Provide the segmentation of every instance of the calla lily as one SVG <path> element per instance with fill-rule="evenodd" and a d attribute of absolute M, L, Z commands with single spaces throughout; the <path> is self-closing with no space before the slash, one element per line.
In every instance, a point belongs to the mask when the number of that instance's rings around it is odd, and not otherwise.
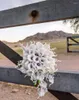
<path fill-rule="evenodd" d="M 58 64 L 55 63 L 57 62 L 56 55 L 54 51 L 54 49 L 51 49 L 49 44 L 44 43 L 46 44 L 44 44 L 40 42 L 36 42 L 35 44 L 35 42 L 31 42 L 31 43 L 26 45 L 26 46 L 21 45 L 21 46 L 23 50 L 23 60 L 18 62 L 18 70 L 20 70 L 23 74 L 24 72 L 25 76 L 30 76 L 30 78 L 33 82 L 33 83 L 37 85 L 38 92 L 39 96 L 44 96 L 47 91 L 47 86 L 48 84 L 47 84 L 49 80 L 49 84 L 50 82 L 49 86 L 54 83 L 54 73 L 58 70 L 54 67 Z M 38 81 L 38 86 L 37 84 Z"/>

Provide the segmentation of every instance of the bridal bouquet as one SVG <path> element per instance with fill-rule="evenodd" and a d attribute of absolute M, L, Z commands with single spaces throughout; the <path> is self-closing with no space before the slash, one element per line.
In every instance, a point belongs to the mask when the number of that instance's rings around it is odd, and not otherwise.
<path fill-rule="evenodd" d="M 30 76 L 30 78 L 37 87 L 39 97 L 40 96 L 44 96 L 44 95 L 47 91 L 48 82 L 49 84 L 50 85 L 54 83 L 54 73 L 58 70 L 55 68 L 57 60 L 56 57 L 54 50 L 55 49 L 51 49 L 49 44 L 44 43 L 46 44 L 44 44 L 40 42 L 33 42 L 29 44 L 28 44 L 25 46 L 21 45 L 23 50 L 23 60 L 19 61 L 18 64 L 18 70 L 20 70 L 23 74 L 24 72 L 25 76 Z"/>

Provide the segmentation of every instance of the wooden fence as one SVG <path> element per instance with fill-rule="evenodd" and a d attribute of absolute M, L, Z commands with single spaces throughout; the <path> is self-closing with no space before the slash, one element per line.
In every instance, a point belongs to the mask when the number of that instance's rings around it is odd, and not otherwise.
<path fill-rule="evenodd" d="M 39 2 L 41 3 L 32 4 L 16 8 L 8 10 L 2 11 L 0 13 L 0 28 L 4 28 L 16 26 L 23 25 L 33 24 L 37 23 L 41 23 L 46 22 L 59 20 L 71 18 L 79 17 L 79 0 L 46 0 L 48 1 Z M 70 93 L 79 93 L 79 73 L 77 72 L 57 72 L 55 76 L 55 84 L 50 87 L 48 87 L 50 92 L 54 95 L 60 100 L 79 100 Z M 23 74 L 16 69 L 14 68 L 6 68 L 0 67 L 0 81 L 2 81 L 14 83 L 18 84 L 31 85 L 33 86 L 33 84 L 28 77 L 25 79 Z M 0 52 L 4 55 L 14 63 L 17 65 L 17 63 L 22 57 L 10 48 L 7 45 L 0 41 Z"/>
<path fill-rule="evenodd" d="M 75 40 L 78 39 L 79 39 L 79 36 L 70 36 L 72 37 L 67 37 L 67 52 L 72 53 L 79 53 L 79 47 L 78 50 L 70 50 L 71 45 L 72 46 L 74 46 L 78 47 L 79 45 L 79 40 Z M 75 49 L 77 49 L 76 47 Z M 71 40 L 71 41 L 70 42 L 70 40 Z"/>

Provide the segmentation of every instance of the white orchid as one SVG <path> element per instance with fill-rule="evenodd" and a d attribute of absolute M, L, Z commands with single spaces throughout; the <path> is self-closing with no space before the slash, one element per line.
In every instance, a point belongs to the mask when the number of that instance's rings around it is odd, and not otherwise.
<path fill-rule="evenodd" d="M 54 73 L 57 71 L 55 67 L 56 65 L 57 60 L 56 57 L 54 50 L 51 49 L 49 44 L 44 43 L 46 44 L 44 44 L 40 42 L 35 43 L 35 42 L 28 44 L 25 46 L 21 45 L 23 49 L 23 60 L 21 61 L 19 61 L 18 66 L 18 70 L 20 70 L 23 74 L 24 72 L 25 76 L 30 76 L 30 78 L 36 85 L 39 80 L 39 83 L 37 87 L 38 87 L 38 92 L 39 96 L 44 96 L 44 95 L 47 91 L 47 84 L 48 86 L 47 82 L 49 81 L 50 84 L 49 85 L 54 83 Z"/>

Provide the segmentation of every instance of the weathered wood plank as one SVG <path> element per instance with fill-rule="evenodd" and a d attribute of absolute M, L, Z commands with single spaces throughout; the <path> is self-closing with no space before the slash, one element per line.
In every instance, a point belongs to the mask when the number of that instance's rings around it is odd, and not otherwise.
<path fill-rule="evenodd" d="M 58 100 L 79 100 L 71 94 L 67 92 L 62 92 L 49 90 L 49 92 L 55 96 Z"/>
<path fill-rule="evenodd" d="M 0 81 L 8 82 L 13 83 L 27 85 L 32 85 L 34 84 L 30 81 L 29 77 L 25 78 L 24 77 L 24 76 L 21 72 L 14 68 L 6 68 L 0 67 Z"/>
<path fill-rule="evenodd" d="M 71 72 L 57 72 L 55 75 L 55 82 L 52 86 L 48 87 L 50 90 L 62 91 L 66 92 L 75 93 L 79 93 L 79 73 Z M 24 76 L 21 72 L 14 68 L 6 68 L 0 67 L 0 81 L 9 82 L 19 84 L 28 85 L 32 85 L 33 87 L 33 83 L 31 82 L 29 77 L 24 78 Z"/>
<path fill-rule="evenodd" d="M 55 76 L 55 81 L 54 85 L 53 85 L 50 87 L 48 88 L 51 90 L 59 91 L 64 92 L 75 93 L 79 93 L 79 87 L 78 89 L 79 85 L 79 72 L 57 72 Z"/>
<path fill-rule="evenodd" d="M 22 58 L 18 53 L 17 53 L 5 44 L 4 43 L 0 41 L 0 52 L 10 60 L 15 64 L 17 65 L 18 61 L 23 59 Z"/>
<path fill-rule="evenodd" d="M 69 50 L 68 53 L 79 53 L 79 50 Z"/>
<path fill-rule="evenodd" d="M 79 0 L 46 0 L 48 1 L 39 2 L 41 3 L 32 4 L 21 7 L 16 8 L 4 11 L 1 11 L 0 14 L 0 28 L 12 26 L 23 25 L 38 23 L 46 22 L 50 21 L 59 20 L 66 19 L 70 18 L 79 17 Z"/>
<path fill-rule="evenodd" d="M 79 46 L 79 42 L 78 44 L 69 44 L 69 46 Z"/>
<path fill-rule="evenodd" d="M 67 52 L 69 52 L 69 37 L 67 37 Z"/>
<path fill-rule="evenodd" d="M 75 39 L 71 37 L 70 40 L 71 40 L 76 43 L 79 44 L 78 40 L 75 40 Z"/>

